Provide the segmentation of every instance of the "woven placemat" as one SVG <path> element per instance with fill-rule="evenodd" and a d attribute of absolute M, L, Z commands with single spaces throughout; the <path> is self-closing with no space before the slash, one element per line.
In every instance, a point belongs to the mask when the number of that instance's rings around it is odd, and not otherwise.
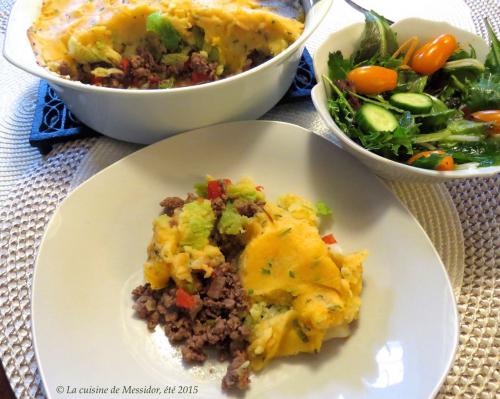
<path fill-rule="evenodd" d="M 135 145 L 124 143 L 118 143 L 111 139 L 104 138 L 93 141 L 82 141 L 76 146 L 69 144 L 60 147 L 47 159 L 45 163 L 28 174 L 18 187 L 10 193 L 6 204 L 0 212 L 0 227 L 1 263 L 5 268 L 0 279 L 0 306 L 2 330 L 5 334 L 0 341 L 0 349 L 6 372 L 18 397 L 29 398 L 43 398 L 44 394 L 30 336 L 29 299 L 33 269 L 36 253 L 46 225 L 57 206 L 66 196 L 71 189 L 79 185 L 87 178 L 116 160 L 137 149 Z M 426 229 L 452 276 L 453 287 L 457 293 L 460 289 L 463 258 L 463 244 L 459 220 L 448 191 L 443 185 L 404 184 L 387 182 L 389 186 L 417 217 Z"/>
<path fill-rule="evenodd" d="M 497 220 L 500 215 L 500 175 L 492 178 L 467 180 L 460 182 L 447 184 L 460 218 L 464 234 L 465 256 L 465 264 L 463 282 L 458 301 L 461 331 L 459 345 L 455 361 L 440 392 L 440 398 L 476 398 L 487 399 L 500 398 L 500 264 L 499 260 L 500 250 L 500 227 Z"/>
<path fill-rule="evenodd" d="M 37 249 L 46 226 L 57 206 L 65 197 L 76 169 L 87 152 L 96 143 L 94 138 L 83 141 L 61 145 L 40 165 L 26 174 L 23 181 L 12 191 L 0 212 L 0 263 L 2 267 L 0 278 L 0 321 L 1 325 L 0 354 L 4 368 L 16 395 L 20 398 L 44 398 L 43 389 L 32 345 L 30 313 L 30 298 L 33 270 Z"/>
<path fill-rule="evenodd" d="M 438 396 L 440 398 L 479 398 L 483 399 L 500 398 L 500 231 L 498 219 L 500 215 L 500 175 L 491 178 L 467 180 L 446 184 L 458 211 L 464 235 L 465 257 L 465 266 L 462 287 L 458 301 L 461 331 L 458 351 L 454 363 Z M 498 36 L 500 29 L 500 2 L 496 0 L 465 0 L 466 4 L 470 7 L 476 33 L 487 39 L 485 19 L 487 17 Z"/>
<path fill-rule="evenodd" d="M 133 150 L 108 139 L 89 139 L 57 146 L 47 157 L 43 158 L 26 146 L 36 93 L 37 80 L 13 68 L 0 57 L 0 88 L 8 87 L 11 92 L 7 95 L 0 93 L 0 200 L 3 206 L 0 212 L 0 354 L 8 377 L 17 396 L 21 398 L 43 398 L 44 394 L 33 352 L 30 330 L 29 299 L 34 261 L 39 243 L 46 225 L 57 206 L 71 189 L 109 163 L 111 159 L 118 158 Z M 402 200 L 422 224 L 435 244 L 449 271 L 458 299 L 462 330 L 457 358 L 438 396 L 444 398 L 500 398 L 499 346 L 499 290 L 498 253 L 500 234 L 496 218 L 500 212 L 499 189 L 500 177 L 488 179 L 477 179 L 431 186 L 387 183 Z M 267 114 L 266 119 L 293 121 L 327 137 L 326 129 L 315 116 L 311 102 L 281 105 Z M 498 4 L 493 0 L 468 1 L 473 11 L 474 25 L 479 33 L 485 34 L 482 16 L 489 15 L 498 32 Z M 5 26 L 6 12 L 12 0 L 0 0 L 0 35 Z M 324 24 L 317 36 L 310 39 L 313 44 L 332 27 Z M 462 251 L 462 230 L 465 246 L 465 270 L 461 267 Z M 434 9 L 444 13 L 445 2 L 436 3 Z M 372 2 L 359 1 L 364 7 L 377 8 Z M 457 16 L 458 24 L 465 26 L 463 18 Z M 456 2 L 455 11 L 464 5 Z M 344 18 L 343 14 L 335 17 L 337 21 Z M 409 3 L 404 12 L 411 13 Z M 389 18 L 397 19 L 395 15 L 386 14 Z"/>

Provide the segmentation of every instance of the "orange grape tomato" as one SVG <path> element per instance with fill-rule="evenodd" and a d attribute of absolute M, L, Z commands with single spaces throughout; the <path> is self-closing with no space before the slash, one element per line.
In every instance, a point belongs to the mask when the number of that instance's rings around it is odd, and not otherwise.
<path fill-rule="evenodd" d="M 483 122 L 488 122 L 493 123 L 493 125 L 490 130 L 490 131 L 495 134 L 500 133 L 500 110 L 486 110 L 482 111 L 478 111 L 471 114 L 471 115 L 475 120 Z"/>
<path fill-rule="evenodd" d="M 361 94 L 377 94 L 395 89 L 397 85 L 398 73 L 394 70 L 378 66 L 362 66 L 364 67 L 359 67 L 352 70 L 347 74 L 347 79 L 353 83 L 357 92 Z"/>
<path fill-rule="evenodd" d="M 450 155 L 448 155 L 444 157 L 436 167 L 435 170 L 442 171 L 447 171 L 454 170 L 455 168 L 454 160 L 452 156 Z"/>
<path fill-rule="evenodd" d="M 455 37 L 450 34 L 442 34 L 425 44 L 414 53 L 411 64 L 412 69 L 418 73 L 425 75 L 429 75 L 442 68 L 449 58 L 457 48 L 457 42 Z"/>
<path fill-rule="evenodd" d="M 407 160 L 407 164 L 411 165 L 413 163 L 418 159 L 422 157 L 427 157 L 433 154 L 444 154 L 444 151 L 440 150 L 432 150 L 428 151 L 425 151 L 417 153 Z"/>
<path fill-rule="evenodd" d="M 454 170 L 455 166 L 453 156 L 447 155 L 441 159 L 434 169 L 436 170 L 443 171 Z M 432 154 L 443 155 L 446 153 L 441 150 L 431 150 L 429 151 L 424 151 L 416 154 L 411 157 L 407 162 L 408 165 L 412 165 L 417 160 L 423 157 L 428 157 L 432 155 Z"/>
<path fill-rule="evenodd" d="M 407 66 L 407 65 L 418 45 L 419 41 L 418 37 L 416 36 L 412 36 L 401 45 L 392 56 L 392 58 L 396 58 L 405 51 L 405 55 L 404 58 L 402 62 L 402 66 Z"/>

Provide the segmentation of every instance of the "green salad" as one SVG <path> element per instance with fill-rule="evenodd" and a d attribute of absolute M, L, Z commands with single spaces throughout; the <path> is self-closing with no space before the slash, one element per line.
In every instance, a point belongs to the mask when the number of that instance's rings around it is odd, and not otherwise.
<path fill-rule="evenodd" d="M 329 94 L 328 109 L 336 124 L 353 140 L 368 150 L 390 159 L 417 167 L 444 171 L 464 168 L 500 165 L 500 43 L 487 21 L 488 32 L 491 42 L 490 51 L 484 63 L 479 60 L 473 47 L 462 48 L 454 36 L 445 32 L 426 43 L 419 43 L 419 38 L 415 36 L 402 43 L 398 43 L 397 36 L 383 16 L 371 11 L 365 13 L 365 27 L 358 47 L 348 59 L 339 51 L 329 53 L 328 74 L 323 76 Z"/>

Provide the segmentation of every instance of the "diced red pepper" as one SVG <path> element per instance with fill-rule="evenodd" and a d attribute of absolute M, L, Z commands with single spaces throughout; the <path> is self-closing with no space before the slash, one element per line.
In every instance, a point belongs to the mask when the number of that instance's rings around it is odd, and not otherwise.
<path fill-rule="evenodd" d="M 220 184 L 217 180 L 210 180 L 212 181 L 208 181 L 207 188 L 207 197 L 212 200 L 221 196 L 223 192 L 222 188 Z"/>
<path fill-rule="evenodd" d="M 261 185 L 257 185 L 255 188 L 256 190 L 260 192 L 260 191 L 264 190 L 264 187 Z"/>
<path fill-rule="evenodd" d="M 120 66 L 126 76 L 129 72 L 130 67 L 130 63 L 129 59 L 125 58 L 122 58 L 121 62 L 120 60 Z"/>
<path fill-rule="evenodd" d="M 232 183 L 231 179 L 226 178 L 224 179 L 223 180 L 224 184 L 227 186 L 232 184 Z"/>
<path fill-rule="evenodd" d="M 102 77 L 97 77 L 93 75 L 91 77 L 91 84 L 96 85 L 102 85 L 103 79 Z"/>
<path fill-rule="evenodd" d="M 191 77 L 192 82 L 195 84 L 209 81 L 209 75 L 207 74 L 200 73 L 196 72 L 192 72 Z"/>
<path fill-rule="evenodd" d="M 323 236 L 322 239 L 325 243 L 329 245 L 337 243 L 337 241 L 333 234 L 330 234 Z"/>
<path fill-rule="evenodd" d="M 182 288 L 178 288 L 176 292 L 176 304 L 179 308 L 180 307 L 187 309 L 191 309 L 195 304 L 195 301 L 194 297 Z"/>

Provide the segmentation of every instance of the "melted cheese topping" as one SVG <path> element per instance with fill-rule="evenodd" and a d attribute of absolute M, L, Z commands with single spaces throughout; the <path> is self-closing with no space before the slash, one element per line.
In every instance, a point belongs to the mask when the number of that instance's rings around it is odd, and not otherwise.
<path fill-rule="evenodd" d="M 221 63 L 227 66 L 230 73 L 240 72 L 245 65 L 249 53 L 254 49 L 275 56 L 296 40 L 303 30 L 303 22 L 281 16 L 251 0 L 178 0 L 174 1 L 154 0 L 44 0 L 39 16 L 28 32 L 31 42 L 39 63 L 55 71 L 62 61 L 71 67 L 75 66 L 76 61 L 70 45 L 76 42 L 91 46 L 100 45 L 110 45 L 116 53 L 110 53 L 108 58 L 110 62 L 117 63 L 126 48 L 137 47 L 146 34 L 146 17 L 155 12 L 160 12 L 169 19 L 184 40 L 189 43 L 192 39 L 191 27 L 197 26 L 205 30 L 205 41 L 218 49 Z"/>

